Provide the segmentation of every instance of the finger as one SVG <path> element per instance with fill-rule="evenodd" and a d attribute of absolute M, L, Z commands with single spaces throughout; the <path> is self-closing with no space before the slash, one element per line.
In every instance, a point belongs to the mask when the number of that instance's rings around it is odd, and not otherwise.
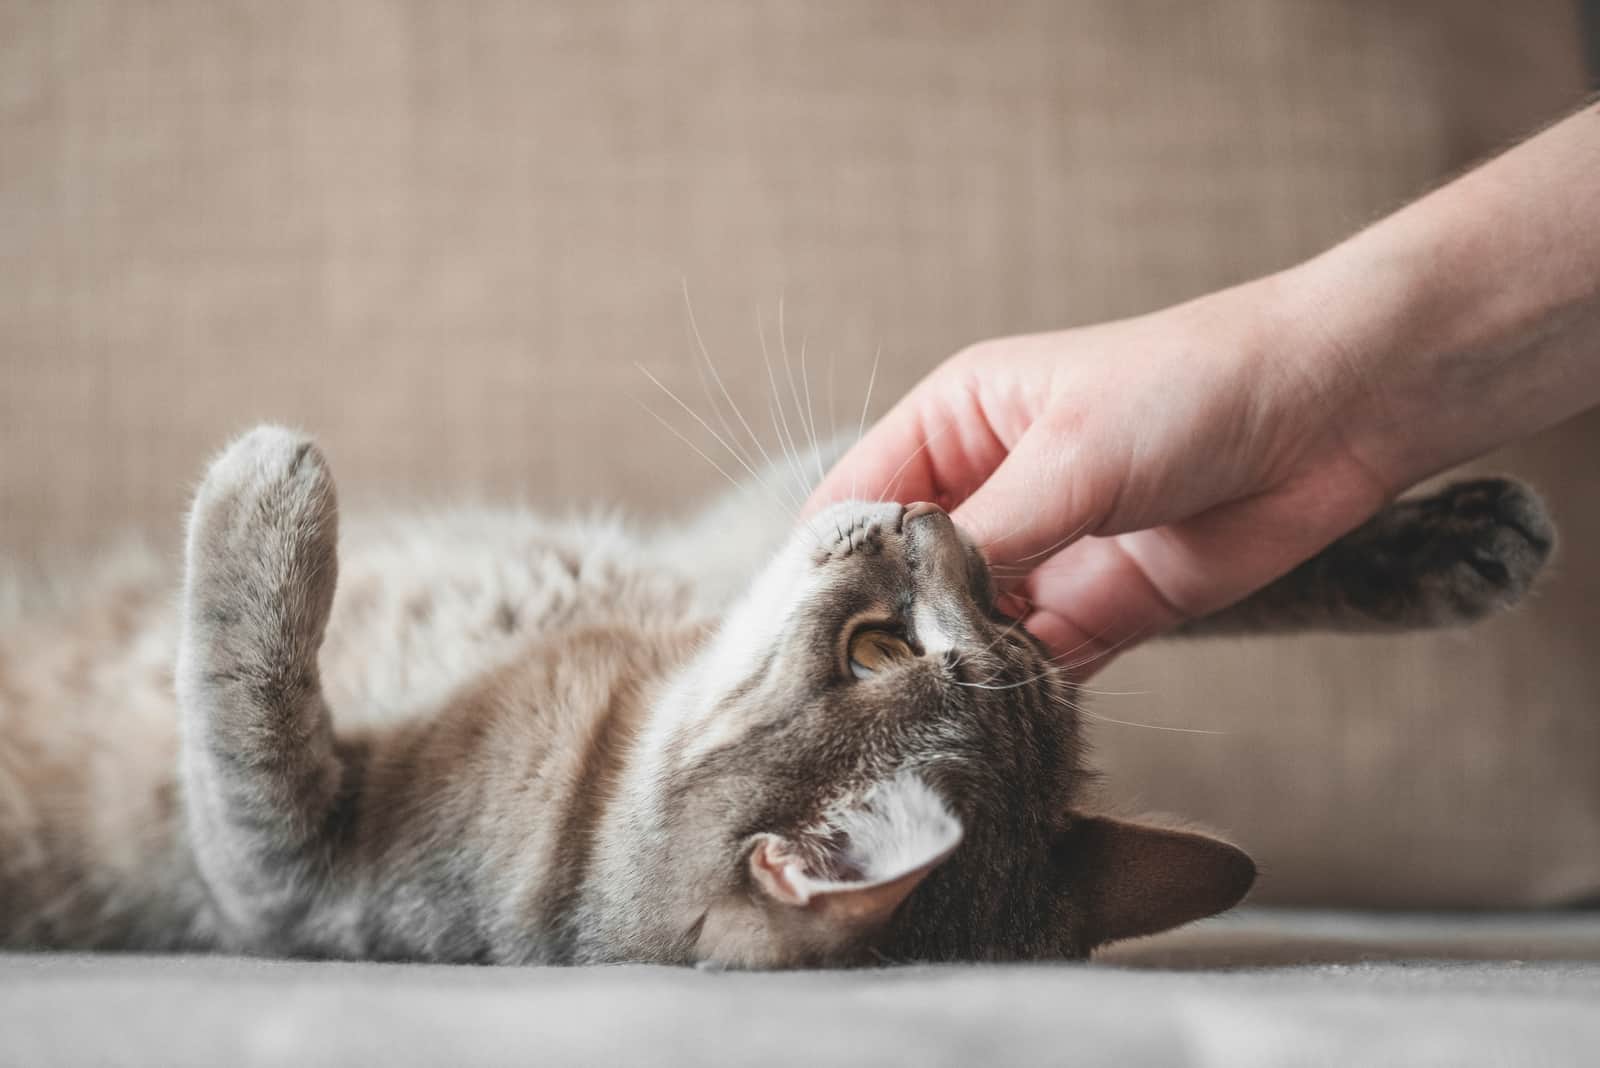
<path fill-rule="evenodd" d="M 965 499 L 1002 460 L 1006 448 L 988 429 L 976 396 L 937 372 L 899 403 L 850 450 L 823 479 L 801 510 L 806 517 L 829 503 L 847 499 L 914 501 L 929 500 L 951 509 Z"/>
<path fill-rule="evenodd" d="M 995 570 L 996 582 L 1003 588 L 1015 587 L 1029 570 L 1076 539 L 1092 532 L 1110 506 L 1100 488 L 1111 484 L 1098 476 L 1068 437 L 1051 433 L 1037 424 L 1023 436 L 990 478 L 973 491 L 953 514 L 954 521 L 976 541 Z"/>
<path fill-rule="evenodd" d="M 870 429 L 833 467 L 812 492 L 802 509 L 802 517 L 808 517 L 824 506 L 843 500 L 888 498 L 891 480 L 896 480 L 899 486 L 914 494 L 931 492 L 933 477 L 932 458 L 928 456 L 926 434 L 915 407 L 903 402 Z"/>
<path fill-rule="evenodd" d="M 1146 578 L 1161 600 L 1187 619 L 1208 615 L 1249 595 L 1303 562 L 1370 517 L 1387 501 L 1388 492 L 1357 466 L 1324 468 L 1313 477 L 1289 482 L 1272 491 L 1239 500 L 1166 527 L 1132 533 L 1115 539 L 1120 549 Z"/>
<path fill-rule="evenodd" d="M 1052 661 L 1076 681 L 1083 681 L 1109 663 L 1113 654 L 1120 651 L 1123 645 L 1106 639 L 1097 638 L 1068 617 L 1047 609 L 1043 609 L 1031 613 L 1024 621 L 1024 627 L 1052 651 Z"/>
<path fill-rule="evenodd" d="M 1121 652 L 1182 622 L 1188 616 L 1168 599 L 1122 545 L 1125 535 L 1113 538 L 1085 538 L 1045 562 L 1029 576 L 1024 589 L 1035 610 L 1024 625 L 1049 648 L 1059 666 L 1081 679 L 1109 664 L 1112 653 Z"/>
<path fill-rule="evenodd" d="M 1385 498 L 1383 491 L 1361 476 L 1334 475 L 1287 485 L 1273 492 L 1232 502 L 1175 525 L 1105 538 L 1087 538 L 1051 558 L 1029 577 L 1025 590 L 1038 611 L 1051 613 L 1034 632 L 1059 655 L 1065 652 L 1065 642 L 1091 641 L 1101 649 L 1128 647 L 1190 619 L 1209 614 L 1252 593 L 1316 553 L 1375 512 Z"/>

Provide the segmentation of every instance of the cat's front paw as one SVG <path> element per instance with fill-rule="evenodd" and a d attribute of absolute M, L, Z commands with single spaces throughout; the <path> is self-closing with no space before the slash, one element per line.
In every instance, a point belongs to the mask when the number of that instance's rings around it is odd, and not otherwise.
<path fill-rule="evenodd" d="M 333 481 L 321 452 L 307 436 L 281 427 L 261 426 L 235 441 L 212 463 L 196 495 L 189 526 L 188 560 L 191 606 L 209 620 L 219 621 L 286 616 L 319 631 L 331 606 L 336 571 L 337 507 Z M 261 612 L 268 602 L 278 610 Z"/>
<path fill-rule="evenodd" d="M 305 942 L 301 926 L 325 884 L 331 847 L 326 831 L 342 775 L 318 672 L 318 655 L 336 584 L 337 509 L 332 478 L 319 451 L 306 436 L 285 429 L 262 426 L 234 442 L 212 463 L 196 495 L 190 518 L 183 623 L 175 680 L 183 724 L 185 808 L 194 857 L 231 944 L 269 952 Z"/>
<path fill-rule="evenodd" d="M 1516 603 L 1530 588 L 1555 546 L 1555 528 L 1542 501 L 1528 486 L 1510 479 L 1490 478 L 1455 483 L 1430 496 L 1400 502 L 1380 514 L 1368 534 L 1379 587 L 1389 583 L 1398 592 L 1408 592 L 1395 604 L 1411 622 L 1435 625 L 1475 620 Z"/>

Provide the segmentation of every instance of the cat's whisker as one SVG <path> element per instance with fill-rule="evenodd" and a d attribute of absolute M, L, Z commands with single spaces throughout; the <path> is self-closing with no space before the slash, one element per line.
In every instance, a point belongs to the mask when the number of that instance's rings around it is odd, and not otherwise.
<path fill-rule="evenodd" d="M 800 495 L 805 493 L 803 476 L 801 475 L 796 452 L 793 446 L 783 442 L 781 430 L 778 436 L 786 462 L 788 476 L 791 481 L 787 483 L 792 489 L 798 485 Z M 776 429 L 779 424 L 780 410 L 773 398 L 769 397 L 767 403 L 769 418 Z"/>
<path fill-rule="evenodd" d="M 997 635 L 994 639 L 975 655 L 972 659 L 978 659 L 985 656 L 1010 635 L 1023 625 L 1023 620 L 1019 618 L 1014 620 Z M 995 676 L 991 675 L 986 681 L 989 681 Z"/>
<path fill-rule="evenodd" d="M 830 348 L 829 353 L 826 383 L 828 405 L 827 410 L 829 425 L 829 445 L 837 441 L 839 433 L 838 429 L 836 405 L 836 380 L 837 348 Z"/>
<path fill-rule="evenodd" d="M 1047 670 L 1020 680 L 1004 684 L 993 684 L 989 682 L 967 682 L 957 681 L 952 684 L 962 687 L 994 691 L 1001 691 L 1015 689 L 1035 683 L 1058 674 L 1059 669 L 1049 668 Z"/>
<path fill-rule="evenodd" d="M 982 651 L 986 653 L 993 649 L 998 643 L 1020 627 L 1025 627 L 1026 615 L 1024 614 L 1013 618 L 1011 622 L 992 643 Z M 1035 603 L 1020 593 L 1013 593 L 1008 595 L 1019 602 L 1032 611 L 1036 607 Z M 983 681 L 991 683 L 998 673 L 986 677 Z"/>
<path fill-rule="evenodd" d="M 881 343 L 875 349 L 859 422 L 856 443 L 858 446 L 864 437 L 864 432 L 881 357 L 882 349 Z M 856 499 L 858 492 L 856 477 L 852 474 L 851 499 Z"/>
<path fill-rule="evenodd" d="M 727 437 L 728 441 L 724 444 L 746 470 L 754 470 L 754 459 L 735 434 L 723 413 L 720 406 L 710 392 L 709 386 L 704 370 L 696 363 L 697 377 L 708 405 L 716 415 L 719 423 Z M 780 487 L 788 501 L 789 507 L 797 511 L 801 504 L 786 487 Z"/>
<path fill-rule="evenodd" d="M 985 549 L 994 544 L 1008 539 L 1033 521 L 1032 515 L 1025 517 L 1005 533 L 978 544 L 979 549 Z"/>
<path fill-rule="evenodd" d="M 636 363 L 636 367 L 653 383 L 675 402 L 727 450 L 734 456 L 756 482 L 764 488 L 776 498 L 776 494 L 763 478 L 730 447 L 703 418 L 646 368 L 641 363 Z M 719 465 L 715 465 L 736 488 L 740 487 L 739 482 L 731 477 Z M 669 423 L 646 405 L 647 410 L 665 425 L 677 432 L 675 428 L 671 428 Z M 683 441 L 689 442 L 688 438 L 681 434 L 677 434 Z M 695 447 L 697 452 L 705 455 L 702 451 Z M 790 512 L 791 518 L 795 517 L 794 512 Z"/>
<path fill-rule="evenodd" d="M 671 423 L 641 400 L 634 398 L 635 402 L 646 412 L 654 418 L 665 428 L 703 459 L 732 485 L 736 488 L 741 488 L 740 483 L 709 455 L 694 442 L 675 427 Z"/>
<path fill-rule="evenodd" d="M 759 482 L 763 481 L 761 477 L 745 459 L 743 455 L 725 439 L 694 409 L 684 401 L 647 368 L 643 364 L 636 361 L 635 366 L 659 389 L 673 401 L 732 455 L 745 469 L 749 474 Z"/>
<path fill-rule="evenodd" d="M 1072 709 L 1080 715 L 1097 721 L 1120 726 L 1175 733 L 1215 736 L 1224 736 L 1230 733 L 1224 730 L 1182 727 L 1140 722 L 1109 717 L 1081 705 L 1074 704 Z"/>
<path fill-rule="evenodd" d="M 782 467 L 786 469 L 789 476 L 793 477 L 794 471 L 792 454 L 787 447 L 773 404 L 773 399 L 777 394 L 775 377 L 772 371 L 772 364 L 768 353 L 761 311 L 758 305 L 756 312 L 756 323 L 759 343 L 769 385 L 766 398 L 769 421 L 774 434 L 776 450 L 783 461 Z"/>
<path fill-rule="evenodd" d="M 771 469 L 776 467 L 761 438 L 753 429 L 734 399 L 709 352 L 699 328 L 690 297 L 687 278 L 682 280 L 685 305 L 690 329 L 700 356 L 722 396 L 745 432 L 757 450 L 766 468 Z M 798 510 L 802 502 L 790 491 L 786 494 L 792 499 L 794 507 Z"/>
<path fill-rule="evenodd" d="M 863 403 L 860 419 L 858 424 L 857 445 L 862 440 L 881 358 L 882 348 L 881 343 L 875 350 Z"/>
<path fill-rule="evenodd" d="M 1044 549 L 1038 551 L 1010 562 L 1012 566 L 1021 565 L 1055 553 L 1083 534 L 1090 524 L 1090 520 L 1085 520 L 1079 526 Z"/>
<path fill-rule="evenodd" d="M 1058 662 L 1081 649 L 1098 642 L 1105 632 L 1104 628 L 1099 632 L 1086 638 L 1076 646 L 1046 660 L 1049 670 L 1021 683 L 994 688 L 1005 689 L 1039 680 L 1055 672 L 1068 674 L 1096 660 L 1109 655 L 1122 645 L 1136 638 L 1139 632 L 1132 633 L 1119 642 L 1077 662 L 1062 664 Z M 1035 603 L 1020 595 L 1015 595 L 1031 608 L 1037 608 Z M 997 672 L 983 680 L 984 685 L 991 683 L 1000 674 Z"/>
<path fill-rule="evenodd" d="M 791 474 L 802 494 L 806 491 L 806 479 L 802 470 L 794 437 L 790 429 L 766 339 L 763 319 L 758 308 L 757 313 L 758 336 L 771 391 L 769 403 L 769 414 L 773 416 L 774 429 L 787 457 Z"/>
<path fill-rule="evenodd" d="M 1063 696 L 1058 699 L 1058 704 L 1081 716 L 1111 724 L 1145 729 L 1179 733 L 1221 736 L 1230 734 L 1225 730 L 1185 727 L 1147 723 L 1106 716 L 1069 697 Z M 1074 686 L 1074 692 L 1083 692 L 1081 688 Z"/>
<path fill-rule="evenodd" d="M 1109 646 L 1073 662 L 1057 665 L 1064 671 L 1070 673 L 1075 672 L 1099 660 L 1107 658 L 1124 647 L 1140 639 L 1148 633 L 1148 628 L 1141 628 Z M 1099 641 L 1099 635 L 1088 639 L 1075 648 L 1080 648 Z M 1066 654 L 1061 656 L 1070 655 L 1071 651 Z M 1052 662 L 1060 659 L 1056 658 Z"/>
<path fill-rule="evenodd" d="M 754 460 L 729 422 L 719 402 L 712 393 L 705 368 L 701 361 L 692 354 L 691 358 L 704 398 L 717 420 L 727 438 L 737 449 L 739 455 L 749 465 L 753 466 Z M 689 327 L 703 353 L 703 342 L 698 337 L 698 330 L 695 321 L 686 278 L 682 282 L 682 290 Z"/>
<path fill-rule="evenodd" d="M 1080 650 L 1099 641 L 1108 631 L 1109 625 L 1086 637 L 1074 647 L 1055 654 L 1051 659 L 1050 663 L 1058 663 Z"/>
<path fill-rule="evenodd" d="M 809 383 L 807 383 L 805 404 L 802 404 L 800 392 L 797 386 L 793 368 L 786 342 L 785 303 L 784 297 L 780 294 L 777 308 L 780 354 L 796 414 L 796 420 L 809 439 L 812 453 L 814 458 L 819 451 L 814 426 L 808 423 L 808 411 L 810 407 Z M 819 469 L 818 481 L 823 475 Z M 797 453 L 802 461 L 802 467 L 804 457 Z M 802 346 L 802 361 L 805 350 Z M 802 376 L 805 367 L 802 363 Z"/>
<path fill-rule="evenodd" d="M 813 457 L 816 463 L 818 484 L 825 478 L 822 455 L 822 443 L 818 433 L 807 367 L 807 338 L 803 336 L 800 349 L 800 365 L 801 381 L 805 391 L 806 399 L 807 415 L 810 422 L 813 447 Z"/>

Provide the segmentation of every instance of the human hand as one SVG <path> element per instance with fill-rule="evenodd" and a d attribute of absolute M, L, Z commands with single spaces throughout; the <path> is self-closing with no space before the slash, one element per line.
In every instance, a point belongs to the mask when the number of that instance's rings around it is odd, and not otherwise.
<path fill-rule="evenodd" d="M 1013 610 L 1073 669 L 1086 673 L 1123 645 L 1237 601 L 1295 566 L 1374 513 L 1389 496 L 1431 474 L 1600 403 L 1600 183 L 1600 108 L 1591 105 L 1314 259 L 1276 275 L 1150 315 L 1081 329 L 980 343 L 945 362 L 906 397 L 825 477 L 806 510 L 847 495 L 939 502 L 982 545 Z"/>
<path fill-rule="evenodd" d="M 828 501 L 852 497 L 938 502 L 981 545 L 1002 591 L 1002 604 L 1081 676 L 1099 668 L 1114 650 L 1240 599 L 1306 559 L 1374 513 L 1395 490 L 1351 452 L 1344 432 L 1362 397 L 1362 381 L 1329 354 L 1282 347 L 1285 337 L 1309 337 L 1303 322 L 1288 322 L 1277 279 L 1268 279 L 1148 316 L 1090 327 L 979 343 L 948 360 L 901 400 L 827 476 L 807 504 L 808 513 Z"/>

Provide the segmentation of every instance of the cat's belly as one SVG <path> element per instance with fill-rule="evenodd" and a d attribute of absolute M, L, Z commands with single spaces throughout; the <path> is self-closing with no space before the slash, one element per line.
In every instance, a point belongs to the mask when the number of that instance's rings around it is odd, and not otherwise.
<path fill-rule="evenodd" d="M 179 637 L 179 576 L 148 558 L 84 581 L 69 602 L 0 620 L 0 906 L 0 944 L 200 946 L 209 938 L 186 854 L 178 787 L 178 711 L 173 680 Z M 614 523 L 550 524 L 525 514 L 504 511 L 346 525 L 341 537 L 338 593 L 320 657 L 323 684 L 337 728 L 372 727 L 436 714 L 455 696 L 529 650 L 536 640 L 620 621 L 637 626 L 676 625 L 689 615 L 693 590 L 684 575 L 651 563 L 638 540 Z M 109 893 L 82 893 L 86 880 Z"/>
<path fill-rule="evenodd" d="M 0 946 L 192 946 L 204 936 L 175 851 L 179 840 L 176 781 L 177 723 L 172 671 L 178 629 L 170 579 L 151 558 L 105 568 L 88 588 L 66 604 L 40 605 L 0 626 Z"/>
<path fill-rule="evenodd" d="M 346 521 L 340 538 L 338 588 L 320 659 L 323 685 L 336 721 L 365 726 L 423 714 L 457 691 L 519 655 L 533 638 L 621 622 L 644 627 L 675 626 L 694 616 L 695 590 L 689 577 L 649 556 L 646 540 L 613 520 L 548 522 L 524 511 L 482 511 Z M 130 554 L 127 561 L 86 574 L 68 599 L 0 617 L 0 746 L 17 737 L 22 719 L 43 719 L 64 735 L 118 735 L 125 727 L 152 731 L 175 716 L 172 676 L 179 636 L 178 599 L 181 575 L 152 555 Z"/>
<path fill-rule="evenodd" d="M 615 522 L 551 523 L 517 512 L 483 512 L 393 523 L 380 527 L 352 523 L 341 545 L 341 575 L 321 659 L 324 688 L 338 724 L 373 726 L 431 713 L 464 687 L 522 654 L 532 638 L 618 622 L 647 626 L 679 624 L 689 615 L 693 592 L 685 576 L 649 562 L 640 540 Z"/>

